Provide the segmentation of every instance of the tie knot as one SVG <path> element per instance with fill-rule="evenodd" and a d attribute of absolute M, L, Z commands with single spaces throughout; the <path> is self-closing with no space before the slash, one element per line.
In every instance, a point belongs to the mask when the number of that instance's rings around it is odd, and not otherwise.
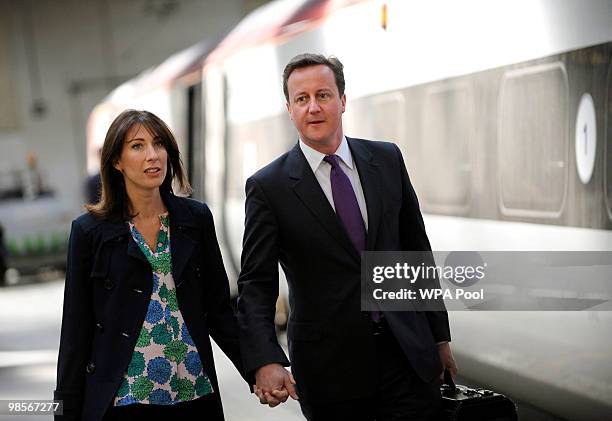
<path fill-rule="evenodd" d="M 333 168 L 337 167 L 339 165 L 338 160 L 338 156 L 334 155 L 327 155 L 322 159 L 326 162 L 329 163 L 332 167 Z"/>

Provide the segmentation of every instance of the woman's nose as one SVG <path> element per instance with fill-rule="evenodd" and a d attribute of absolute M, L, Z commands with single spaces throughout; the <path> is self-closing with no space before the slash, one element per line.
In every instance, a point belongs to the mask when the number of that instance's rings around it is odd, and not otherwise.
<path fill-rule="evenodd" d="M 156 149 L 153 145 L 148 145 L 146 151 L 146 159 L 149 160 L 155 160 L 159 159 L 158 151 Z"/>

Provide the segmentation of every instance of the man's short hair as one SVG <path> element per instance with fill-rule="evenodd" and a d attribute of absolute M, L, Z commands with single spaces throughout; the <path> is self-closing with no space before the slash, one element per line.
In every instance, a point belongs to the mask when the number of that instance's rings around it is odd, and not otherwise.
<path fill-rule="evenodd" d="M 326 57 L 320 54 L 304 53 L 293 57 L 286 66 L 283 72 L 283 90 L 286 100 L 289 101 L 288 88 L 288 79 L 292 72 L 297 69 L 318 65 L 324 65 L 330 68 L 334 74 L 335 82 L 339 92 L 340 96 L 344 96 L 345 87 L 345 83 L 343 71 L 343 65 L 335 56 Z"/>

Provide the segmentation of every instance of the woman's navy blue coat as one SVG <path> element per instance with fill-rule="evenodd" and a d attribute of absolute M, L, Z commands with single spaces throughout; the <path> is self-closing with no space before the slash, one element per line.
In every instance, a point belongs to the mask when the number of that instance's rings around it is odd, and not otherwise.
<path fill-rule="evenodd" d="M 84 214 L 73 222 L 70 236 L 56 390 L 53 398 L 64 401 L 64 416 L 56 419 L 100 421 L 111 404 L 132 356 L 145 317 L 152 292 L 152 268 L 132 237 L 125 222 L 111 222 L 98 220 L 90 214 Z M 235 315 L 230 305 L 228 281 L 216 237 L 212 215 L 206 204 L 165 193 L 163 200 L 169 212 L 171 243 L 172 270 L 180 310 L 200 354 L 204 368 L 210 379 L 220 406 L 219 390 L 209 334 L 242 373 Z"/>

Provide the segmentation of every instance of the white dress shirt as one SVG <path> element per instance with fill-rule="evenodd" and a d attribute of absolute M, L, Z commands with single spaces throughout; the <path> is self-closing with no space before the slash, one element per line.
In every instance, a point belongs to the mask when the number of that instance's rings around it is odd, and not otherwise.
<path fill-rule="evenodd" d="M 342 141 L 335 153 L 338 157 L 340 166 L 348 177 L 354 190 L 367 233 L 368 226 L 367 209 L 364 195 L 357 169 L 353 161 L 346 137 L 344 135 Z M 317 180 L 330 204 L 335 212 L 335 207 L 332 193 L 330 176 L 331 170 L 331 165 L 322 160 L 326 155 L 317 151 L 306 144 L 300 139 L 299 145 Z M 438 345 L 447 343 L 448 341 L 437 342 Z"/>
<path fill-rule="evenodd" d="M 353 160 L 347 140 L 343 135 L 341 143 L 335 153 L 339 158 L 339 165 L 349 179 L 356 197 L 367 233 L 368 225 L 368 219 L 366 203 L 358 172 Z M 299 139 L 299 145 L 319 184 L 335 212 L 335 206 L 333 198 L 330 176 L 331 170 L 331 165 L 323 160 L 326 155 L 312 148 Z"/>

